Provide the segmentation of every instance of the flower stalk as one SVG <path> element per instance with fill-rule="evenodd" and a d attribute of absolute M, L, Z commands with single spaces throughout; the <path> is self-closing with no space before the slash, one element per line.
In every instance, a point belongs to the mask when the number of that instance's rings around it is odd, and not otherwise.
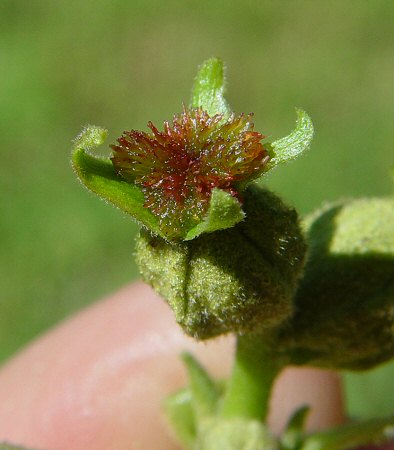
<path fill-rule="evenodd" d="M 237 336 L 236 352 L 233 370 L 223 400 L 221 415 L 225 418 L 231 418 L 240 417 L 265 421 L 269 410 L 269 404 L 272 385 L 283 366 L 280 360 L 275 357 L 265 336 L 255 335 Z"/>

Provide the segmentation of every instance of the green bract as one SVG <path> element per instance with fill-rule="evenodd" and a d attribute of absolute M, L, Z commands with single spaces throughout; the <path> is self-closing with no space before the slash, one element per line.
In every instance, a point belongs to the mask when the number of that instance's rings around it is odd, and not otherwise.
<path fill-rule="evenodd" d="M 75 139 L 72 157 L 72 163 L 75 171 L 79 179 L 88 189 L 128 214 L 134 218 L 139 223 L 150 229 L 155 233 L 160 234 L 160 230 L 158 226 L 158 219 L 146 208 L 144 208 L 144 197 L 142 191 L 136 186 L 121 179 L 116 175 L 111 161 L 107 158 L 99 158 L 89 153 L 91 149 L 98 146 L 104 142 L 107 133 L 105 129 L 94 126 L 86 126 L 79 136 Z"/>
<path fill-rule="evenodd" d="M 222 114 L 224 120 L 231 118 L 232 112 L 224 96 L 225 88 L 225 84 L 224 69 L 222 61 L 216 58 L 211 58 L 203 63 L 199 69 L 192 90 L 192 94 L 190 103 L 192 107 L 202 107 L 209 115 Z"/>
<path fill-rule="evenodd" d="M 313 137 L 314 131 L 312 122 L 306 112 L 299 108 L 296 109 L 297 115 L 297 120 L 296 129 L 289 135 L 270 144 L 268 148 L 271 158 L 268 164 L 267 171 L 281 163 L 290 161 L 298 157 L 309 147 Z"/>

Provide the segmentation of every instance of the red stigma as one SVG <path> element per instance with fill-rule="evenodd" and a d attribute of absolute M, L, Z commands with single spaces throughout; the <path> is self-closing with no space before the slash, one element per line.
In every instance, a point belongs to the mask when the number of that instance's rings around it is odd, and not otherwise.
<path fill-rule="evenodd" d="M 234 196 L 238 195 L 236 184 L 252 178 L 261 173 L 269 158 L 266 151 L 260 142 L 265 136 L 253 130 L 254 125 L 251 121 L 252 115 L 241 115 L 222 122 L 222 115 L 209 116 L 206 112 L 199 108 L 189 110 L 185 108 L 181 114 L 174 116 L 172 124 L 164 121 L 164 131 L 159 131 L 151 122 L 147 123 L 152 133 L 137 131 L 126 131 L 118 140 L 118 145 L 111 146 L 114 152 L 112 160 L 117 173 L 125 179 L 141 187 L 145 197 L 145 206 L 158 216 L 164 231 L 170 237 L 179 237 L 203 220 L 208 208 L 212 190 L 218 188 L 226 191 Z"/>

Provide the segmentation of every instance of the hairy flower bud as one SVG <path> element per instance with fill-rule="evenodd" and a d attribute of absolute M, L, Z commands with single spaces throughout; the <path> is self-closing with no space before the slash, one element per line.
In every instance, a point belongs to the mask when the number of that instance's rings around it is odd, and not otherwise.
<path fill-rule="evenodd" d="M 278 347 L 290 354 L 293 363 L 310 364 L 327 367 L 358 370 L 372 367 L 393 357 L 394 351 L 394 198 L 379 198 L 350 201 L 327 207 L 313 215 L 307 222 L 310 256 L 295 299 L 296 312 L 293 318 L 282 331 L 279 340 Z"/>
<path fill-rule="evenodd" d="M 296 212 L 284 205 L 280 199 L 270 192 L 252 184 L 244 191 L 243 208 L 247 219 L 230 229 L 204 234 L 193 240 L 176 243 L 171 243 L 142 229 L 137 242 L 137 260 L 143 277 L 162 296 L 166 299 L 174 311 L 177 322 L 181 325 L 186 333 L 198 339 L 204 339 L 228 332 L 244 333 L 251 332 L 261 332 L 278 325 L 288 318 L 292 311 L 292 297 L 302 269 L 306 247 L 299 226 Z"/>

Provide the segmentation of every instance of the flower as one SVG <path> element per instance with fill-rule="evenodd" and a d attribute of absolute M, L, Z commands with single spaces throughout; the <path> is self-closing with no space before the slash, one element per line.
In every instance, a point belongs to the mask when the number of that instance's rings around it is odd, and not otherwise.
<path fill-rule="evenodd" d="M 225 121 L 222 114 L 210 115 L 200 107 L 188 109 L 184 107 L 182 113 L 174 116 L 172 124 L 164 121 L 164 131 L 160 131 L 149 121 L 150 134 L 140 131 L 125 131 L 117 141 L 118 145 L 112 145 L 113 153 L 112 162 L 118 175 L 124 179 L 140 187 L 144 195 L 145 202 L 144 206 L 157 216 L 161 227 L 169 237 L 181 236 L 187 230 L 201 222 L 207 213 L 213 189 L 218 188 L 241 200 L 242 183 L 249 181 L 262 173 L 270 157 L 260 141 L 265 138 L 261 133 L 254 131 L 253 114 L 234 116 Z"/>
<path fill-rule="evenodd" d="M 297 126 L 289 135 L 273 142 L 261 144 L 264 136 L 253 129 L 252 114 L 235 116 L 224 96 L 224 70 L 222 60 L 211 58 L 202 64 L 193 85 L 190 106 L 174 117 L 172 123 L 164 122 L 164 131 L 159 131 L 152 123 L 148 123 L 151 132 L 125 131 L 113 147 L 112 159 L 97 157 L 90 151 L 104 142 L 107 132 L 103 127 L 87 125 L 73 143 L 72 164 L 79 179 L 88 189 L 127 214 L 152 234 L 171 242 L 190 241 L 202 235 L 231 228 L 243 221 L 246 213 L 243 208 L 246 200 L 246 189 L 253 181 L 279 165 L 296 158 L 309 148 L 313 134 L 313 124 L 305 111 L 297 108 Z"/>

